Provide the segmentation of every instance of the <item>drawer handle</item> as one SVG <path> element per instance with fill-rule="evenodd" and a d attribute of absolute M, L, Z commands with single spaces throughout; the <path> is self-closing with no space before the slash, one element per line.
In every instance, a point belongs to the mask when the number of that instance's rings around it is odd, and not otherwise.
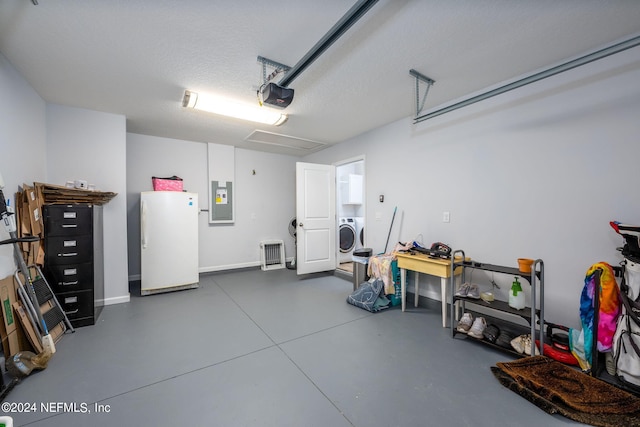
<path fill-rule="evenodd" d="M 62 228 L 77 228 L 77 224 L 64 224 L 63 223 Z"/>
<path fill-rule="evenodd" d="M 70 315 L 75 314 L 80 311 L 78 310 L 80 309 L 75 309 L 77 310 L 69 311 L 65 311 L 65 314 Z"/>
<path fill-rule="evenodd" d="M 59 285 L 65 286 L 72 285 L 76 285 L 80 282 L 78 281 L 74 281 L 70 282 L 59 282 Z"/>
<path fill-rule="evenodd" d="M 76 252 L 72 253 L 57 254 L 59 255 L 57 256 L 68 257 L 76 256 L 79 254 Z"/>

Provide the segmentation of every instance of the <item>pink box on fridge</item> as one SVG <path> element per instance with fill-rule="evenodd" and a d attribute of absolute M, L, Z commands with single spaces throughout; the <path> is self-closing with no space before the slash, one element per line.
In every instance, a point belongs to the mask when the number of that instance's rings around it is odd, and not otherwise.
<path fill-rule="evenodd" d="M 156 177 L 152 177 L 152 182 L 154 191 L 183 191 L 183 180 L 176 176 L 172 176 L 174 177 L 162 178 Z"/>

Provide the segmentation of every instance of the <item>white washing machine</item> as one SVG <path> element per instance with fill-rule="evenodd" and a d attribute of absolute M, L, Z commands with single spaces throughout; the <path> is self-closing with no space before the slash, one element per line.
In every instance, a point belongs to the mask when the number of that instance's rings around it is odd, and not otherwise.
<path fill-rule="evenodd" d="M 364 236 L 364 218 L 362 217 L 354 217 L 355 228 L 356 232 L 357 240 L 356 244 L 355 249 L 359 249 L 365 247 Z"/>
<path fill-rule="evenodd" d="M 352 261 L 353 250 L 355 249 L 358 241 L 355 224 L 355 219 L 350 217 L 344 217 L 339 219 L 339 247 L 340 251 L 338 260 L 340 263 Z"/>

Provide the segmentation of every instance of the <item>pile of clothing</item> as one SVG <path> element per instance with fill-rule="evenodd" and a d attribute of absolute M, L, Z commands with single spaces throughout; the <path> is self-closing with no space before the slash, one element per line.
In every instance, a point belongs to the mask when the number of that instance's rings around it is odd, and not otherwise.
<path fill-rule="evenodd" d="M 373 256 L 368 259 L 367 273 L 370 278 L 368 281 L 361 283 L 355 291 L 347 297 L 347 302 L 351 304 L 372 312 L 376 312 L 390 307 L 398 302 L 399 286 L 398 280 L 395 276 L 394 271 L 394 264 L 397 260 L 396 251 L 407 251 L 412 246 L 412 243 L 404 244 L 398 243 L 392 252 Z M 394 303 L 388 296 L 397 299 Z"/>
<path fill-rule="evenodd" d="M 381 279 L 375 279 L 372 281 L 364 282 L 351 294 L 347 298 L 348 303 L 371 312 L 376 312 L 389 307 L 390 305 L 390 301 L 382 291 L 384 283 Z"/>

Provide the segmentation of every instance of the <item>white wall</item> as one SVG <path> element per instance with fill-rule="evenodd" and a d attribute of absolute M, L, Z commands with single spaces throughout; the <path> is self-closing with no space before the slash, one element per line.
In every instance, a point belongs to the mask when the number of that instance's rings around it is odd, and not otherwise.
<path fill-rule="evenodd" d="M 267 239 L 284 239 L 287 257 L 293 257 L 293 241 L 288 232 L 288 222 L 295 214 L 295 167 L 296 157 L 239 149 L 235 150 L 235 178 L 234 187 L 236 208 L 234 224 L 209 225 L 206 211 L 200 213 L 199 258 L 200 272 L 206 272 L 254 266 L 260 265 L 259 241 Z M 127 194 L 129 266 L 130 279 L 138 279 L 140 274 L 139 223 L 139 192 L 152 190 L 151 176 L 178 176 L 184 179 L 184 190 L 199 193 L 200 209 L 208 209 L 208 182 L 207 143 L 170 139 L 129 133 L 127 137 Z"/>
<path fill-rule="evenodd" d="M 367 245 L 380 252 L 384 247 L 394 207 L 399 207 L 390 241 L 404 241 L 421 238 L 426 245 L 441 240 L 482 262 L 517 267 L 517 257 L 541 258 L 545 266 L 545 307 L 547 320 L 571 326 L 579 326 L 578 306 L 586 269 L 595 262 L 606 261 L 616 265 L 621 259 L 615 248 L 624 242 L 609 226 L 611 219 L 640 225 L 640 201 L 638 185 L 640 181 L 640 47 L 416 125 L 409 119 L 396 122 L 304 158 L 307 162 L 332 163 L 362 154 L 366 154 Z M 439 299 L 439 287 L 434 279 L 422 278 L 428 285 L 425 295 Z M 496 275 L 496 280 L 506 292 L 514 277 Z M 477 271 L 472 279 L 486 287 L 491 277 Z M 443 211 L 451 212 L 451 223 L 442 223 Z M 385 203 L 378 203 L 378 194 L 385 194 Z"/>
<path fill-rule="evenodd" d="M 125 200 L 123 196 L 126 190 L 125 149 L 125 117 L 50 104 L 43 100 L 0 53 L 0 87 L 3 95 L 0 99 L 0 170 L 6 182 L 5 196 L 12 198 L 21 183 L 45 182 L 63 185 L 68 179 L 83 178 L 95 184 L 99 189 L 121 193 L 104 207 L 105 263 L 105 304 L 124 302 L 129 300 L 127 274 Z M 12 249 L 7 246 L 0 249 L 0 275 L 5 276 L 14 269 Z M 6 238 L 4 227 L 0 227 L 0 238 Z"/>
<path fill-rule="evenodd" d="M 0 54 L 0 118 L 0 172 L 4 179 L 6 187 L 3 191 L 6 198 L 11 199 L 11 205 L 15 203 L 14 196 L 20 186 L 24 183 L 31 183 L 44 180 L 46 176 L 46 132 L 45 103 L 42 99 L 21 76 L 2 54 Z M 0 246 L 0 279 L 13 273 L 15 268 L 12 245 Z M 0 241 L 9 238 L 4 226 L 0 226 Z"/>
<path fill-rule="evenodd" d="M 124 116 L 98 112 L 52 104 L 48 104 L 46 110 L 47 120 L 47 163 L 48 167 L 47 182 L 53 184 L 64 185 L 67 180 L 83 179 L 95 185 L 97 190 L 113 192 L 119 194 L 103 206 L 104 224 L 104 235 L 105 305 L 129 301 L 128 281 L 126 219 L 126 125 Z"/>

